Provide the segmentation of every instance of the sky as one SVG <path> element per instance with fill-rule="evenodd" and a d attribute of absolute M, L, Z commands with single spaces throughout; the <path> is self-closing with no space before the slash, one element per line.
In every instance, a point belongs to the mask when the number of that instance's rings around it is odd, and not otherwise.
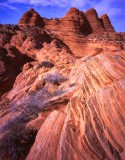
<path fill-rule="evenodd" d="M 34 8 L 42 17 L 53 18 L 59 18 L 63 17 L 66 13 L 71 7 L 75 7 L 84 12 L 89 9 L 91 8 L 95 8 L 99 16 L 99 18 L 102 14 L 107 13 L 114 27 L 117 32 L 125 32 L 125 0 L 0 0 L 0 23 L 5 24 L 17 24 L 20 19 L 24 13 L 26 11 L 30 9 L 30 8 Z"/>

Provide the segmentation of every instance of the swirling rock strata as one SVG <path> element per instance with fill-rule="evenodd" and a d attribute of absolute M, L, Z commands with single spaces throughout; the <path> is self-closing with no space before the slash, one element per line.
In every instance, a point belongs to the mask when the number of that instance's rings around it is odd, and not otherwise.
<path fill-rule="evenodd" d="M 125 81 L 124 54 L 120 53 L 117 55 L 101 54 L 94 57 L 89 60 L 85 61 L 85 59 L 78 60 L 71 72 L 70 83 L 79 84 L 79 89 L 70 97 L 70 101 L 65 107 L 65 111 L 54 111 L 50 114 L 41 127 L 36 138 L 36 140 L 26 160 L 37 159 L 43 160 L 46 159 L 52 159 L 79 160 L 83 159 L 88 160 L 98 160 L 102 159 L 113 160 L 124 160 L 125 152 L 125 143 L 124 139 L 125 133 L 124 120 L 124 107 L 125 103 L 124 99 L 125 91 L 125 87 L 124 85 Z"/>
<path fill-rule="evenodd" d="M 91 9 L 85 13 L 75 8 L 71 8 L 64 18 L 56 19 L 50 19 L 42 18 L 43 24 L 42 26 L 40 16 L 32 9 L 26 13 L 21 20 L 20 26 L 14 25 L 0 25 L 0 89 L 2 93 L 0 97 L 0 159 L 5 160 L 19 159 L 22 160 L 76 160 L 125 160 L 125 129 L 124 125 L 125 121 L 125 113 L 124 109 L 125 103 L 124 97 L 125 93 L 125 33 L 115 33 L 111 27 L 110 21 L 104 15 L 101 20 L 94 9 Z M 13 83 L 11 80 L 13 77 Z"/>

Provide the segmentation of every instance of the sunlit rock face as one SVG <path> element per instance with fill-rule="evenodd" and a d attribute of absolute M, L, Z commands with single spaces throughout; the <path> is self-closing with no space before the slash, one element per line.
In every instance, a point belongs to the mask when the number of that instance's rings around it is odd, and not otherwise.
<path fill-rule="evenodd" d="M 104 32 L 104 30 L 103 26 L 100 21 L 98 17 L 98 15 L 95 9 L 92 8 L 88 10 L 85 14 L 85 15 L 89 22 L 92 28 L 93 32 Z"/>
<path fill-rule="evenodd" d="M 125 103 L 124 99 L 125 91 L 125 70 L 124 66 L 125 62 L 124 60 L 125 52 L 118 52 L 117 54 L 109 53 L 104 53 L 88 59 L 83 59 L 77 60 L 75 65 L 72 69 L 69 78 L 70 84 L 74 84 L 79 87 L 75 90 L 74 90 L 72 95 L 71 95 L 69 103 L 65 105 L 65 109 L 63 111 L 57 110 L 53 111 L 47 118 L 41 127 L 39 131 L 34 144 L 26 160 L 34 159 L 38 159 L 43 160 L 47 158 L 50 159 L 69 159 L 73 160 L 77 159 L 79 160 L 83 159 L 88 160 L 111 159 L 115 160 L 124 159 L 125 154 L 124 153 L 125 146 L 124 145 L 124 129 L 125 131 L 124 122 L 124 107 Z"/>
<path fill-rule="evenodd" d="M 109 18 L 106 14 L 102 16 L 99 18 L 97 13 L 95 9 L 90 9 L 84 13 L 76 8 L 71 8 L 64 17 L 60 18 L 52 19 L 42 18 L 35 10 L 31 9 L 25 13 L 18 24 L 20 28 L 21 28 L 23 32 L 18 31 L 18 32 L 11 40 L 11 44 L 15 46 L 19 49 L 21 53 L 30 55 L 31 57 L 35 56 L 40 49 L 43 48 L 43 42 L 45 42 L 50 43 L 54 36 L 62 41 L 76 57 L 81 57 L 85 56 L 89 54 L 97 54 L 102 51 L 116 51 L 121 49 L 123 45 L 123 36 L 119 35 L 120 34 L 115 33 L 114 29 L 111 23 Z M 39 21 L 40 18 L 44 22 L 38 25 L 36 23 L 30 20 L 33 19 L 34 15 L 39 15 L 35 20 Z"/>
<path fill-rule="evenodd" d="M 23 26 L 36 26 L 43 27 L 44 25 L 44 24 L 43 20 L 40 16 L 34 9 L 30 9 L 29 11 L 25 12 L 25 13 L 21 19 L 18 24 L 20 27 Z"/>
<path fill-rule="evenodd" d="M 24 14 L 18 25 L 0 25 L 0 115 L 0 160 L 13 160 L 17 159 L 22 160 L 112 160 L 125 160 L 125 113 L 124 109 L 125 103 L 125 33 L 115 33 L 115 32 L 107 15 L 104 15 L 99 18 L 95 10 L 91 9 L 84 13 L 75 8 L 71 8 L 63 18 L 57 19 L 51 19 L 41 18 L 39 14 L 32 8 Z"/>
<path fill-rule="evenodd" d="M 106 30 L 106 31 L 110 32 L 114 32 L 115 31 L 113 26 L 112 26 L 109 18 L 107 14 L 105 14 L 100 17 L 102 18 L 100 18 L 103 26 Z"/>

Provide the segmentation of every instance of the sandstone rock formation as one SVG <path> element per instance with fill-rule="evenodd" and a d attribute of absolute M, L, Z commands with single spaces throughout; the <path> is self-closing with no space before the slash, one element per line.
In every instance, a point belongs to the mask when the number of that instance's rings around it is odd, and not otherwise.
<path fill-rule="evenodd" d="M 90 24 L 92 28 L 93 32 L 99 33 L 100 32 L 104 32 L 104 29 L 102 24 L 101 23 L 99 18 L 98 17 L 97 13 L 95 9 L 92 8 L 88 10 L 85 14 L 86 17 Z"/>
<path fill-rule="evenodd" d="M 69 159 L 73 160 L 77 159 L 79 160 L 83 159 L 88 160 L 111 159 L 115 160 L 124 159 L 125 154 L 124 153 L 124 127 L 124 118 L 123 106 L 125 103 L 124 98 L 125 90 L 124 86 L 125 76 L 125 69 L 123 65 L 124 61 L 122 58 L 125 56 L 125 52 L 117 52 L 117 55 L 113 53 L 104 53 L 88 59 L 83 58 L 79 60 L 77 60 L 75 65 L 72 69 L 69 79 L 69 84 L 75 84 L 73 88 L 72 94 L 70 94 L 70 102 L 65 104 L 65 109 L 62 111 L 59 109 L 53 111 L 44 122 L 39 131 L 34 144 L 26 160 L 34 159 L 38 159 L 43 160 L 47 158 L 50 159 Z M 67 89 L 68 93 L 71 90 Z"/>
<path fill-rule="evenodd" d="M 67 14 L 63 18 L 50 20 L 45 18 L 41 18 L 37 12 L 32 9 L 24 14 L 19 23 L 19 27 L 16 25 L 0 25 L 0 89 L 1 93 L 0 98 L 0 160 L 11 160 L 15 159 L 24 160 L 76 160 L 125 160 L 125 110 L 124 112 L 125 101 L 124 97 L 125 93 L 125 33 L 115 33 L 109 19 L 106 14 L 99 18 L 95 10 L 91 9 L 85 13 L 75 8 L 71 8 Z"/>
<path fill-rule="evenodd" d="M 100 18 L 104 27 L 107 32 L 114 32 L 114 28 L 111 24 L 109 17 L 108 18 L 107 14 L 105 14 L 100 17 L 102 18 Z"/>
<path fill-rule="evenodd" d="M 92 8 L 85 13 L 75 8 L 71 8 L 66 15 L 62 18 L 51 19 L 41 18 L 44 21 L 42 25 L 39 26 L 44 27 L 44 29 L 47 33 L 48 34 L 53 34 L 63 41 L 69 48 L 74 55 L 78 57 L 81 57 L 85 55 L 88 50 L 91 50 L 91 54 L 95 54 L 98 50 L 108 50 L 112 51 L 113 50 L 119 50 L 122 46 L 115 43 L 115 41 L 113 45 L 108 44 L 111 42 L 105 40 L 107 39 L 106 34 L 110 33 L 115 34 L 115 33 L 108 17 L 102 19 L 98 18 L 98 16 L 96 10 Z M 33 13 L 38 14 L 37 12 L 32 9 L 28 11 L 27 11 L 22 18 L 19 23 L 19 26 L 23 26 L 24 27 L 29 26 L 33 26 L 31 22 L 31 16 Z M 35 47 L 32 40 L 28 37 L 23 44 L 20 49 L 24 54 L 30 52 L 31 54 L 31 49 L 26 49 L 28 48 L 24 46 L 34 46 L 31 48 Z M 100 37 L 103 37 L 104 35 L 104 39 L 100 40 Z M 93 44 L 94 39 L 96 40 L 95 44 Z M 29 16 L 30 20 L 26 20 Z M 33 51 L 32 49 L 32 53 L 35 53 L 34 49 Z M 98 34 L 96 35 L 94 37 L 94 34 Z M 89 35 L 91 36 L 89 38 L 88 34 Z M 112 34 L 111 37 L 112 39 Z M 16 40 L 16 35 L 15 38 Z M 41 44 L 41 39 L 40 42 Z"/>
<path fill-rule="evenodd" d="M 70 31 L 75 32 L 78 34 L 82 33 L 83 34 L 87 34 L 104 32 L 105 31 L 110 32 L 114 32 L 114 29 L 111 23 L 109 18 L 106 14 L 104 15 L 99 19 L 96 10 L 92 8 L 90 9 L 85 13 L 81 11 L 80 11 L 76 8 L 71 8 L 68 12 L 63 18 L 59 19 L 48 19 L 40 17 L 40 15 L 33 9 L 31 9 L 24 14 L 18 24 L 20 26 L 35 26 L 44 27 L 50 30 L 58 29 L 59 30 L 68 30 L 70 33 Z"/>
<path fill-rule="evenodd" d="M 26 57 L 28 56 L 22 54 L 15 46 L 9 44 L 12 37 L 15 33 L 14 26 L 1 26 L 1 33 L 0 38 L 1 36 L 0 51 L 0 96 L 4 93 L 8 91 L 12 88 L 14 83 L 17 76 L 21 71 L 21 69 L 26 62 L 34 61 L 29 57 Z"/>
<path fill-rule="evenodd" d="M 68 32 L 73 32 L 73 31 L 77 33 L 78 34 L 90 34 L 92 31 L 91 27 L 88 22 L 84 14 L 84 12 L 82 12 L 75 8 L 71 8 L 66 15 L 62 18 L 61 23 L 62 26 L 66 26 L 65 29 L 66 30 L 70 31 Z"/>
<path fill-rule="evenodd" d="M 34 9 L 31 9 L 25 13 L 22 17 L 19 23 L 17 24 L 20 26 L 36 26 L 43 27 L 44 25 L 44 24 L 43 20 L 40 16 Z"/>

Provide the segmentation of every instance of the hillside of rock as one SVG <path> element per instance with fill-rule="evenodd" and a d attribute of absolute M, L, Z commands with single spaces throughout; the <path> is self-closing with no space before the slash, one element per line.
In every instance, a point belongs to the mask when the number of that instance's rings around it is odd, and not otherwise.
<path fill-rule="evenodd" d="M 34 9 L 31 9 L 24 14 L 17 25 L 0 25 L 0 160 L 124 160 L 125 158 L 125 98 L 125 32 L 116 33 L 107 14 L 102 15 L 99 19 L 96 10 L 92 8 L 85 12 L 80 11 L 76 8 L 71 8 L 64 17 L 53 19 L 42 18 Z"/>

